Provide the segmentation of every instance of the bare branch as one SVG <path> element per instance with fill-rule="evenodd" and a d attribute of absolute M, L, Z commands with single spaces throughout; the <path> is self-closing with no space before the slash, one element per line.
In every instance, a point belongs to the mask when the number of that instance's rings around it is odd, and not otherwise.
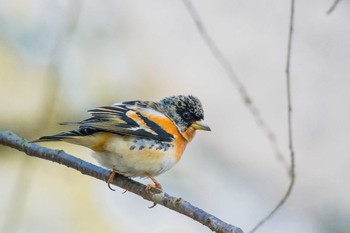
<path fill-rule="evenodd" d="M 257 124 L 263 132 L 270 143 L 273 151 L 277 159 L 287 166 L 286 161 L 281 152 L 277 143 L 275 134 L 270 127 L 265 121 L 262 116 L 258 108 L 253 101 L 251 97 L 248 93 L 245 87 L 236 74 L 233 67 L 228 60 L 223 54 L 214 41 L 203 23 L 203 22 L 194 6 L 190 0 L 183 0 L 184 4 L 186 7 L 195 24 L 200 35 L 212 53 L 215 58 L 222 67 L 226 73 L 237 89 L 243 101 L 255 120 Z"/>
<path fill-rule="evenodd" d="M 171 196 L 166 193 L 149 190 L 147 190 L 146 186 L 142 184 L 121 175 L 117 174 L 111 183 L 121 188 L 140 196 L 145 199 L 163 206 L 187 216 L 211 229 L 213 231 L 223 233 L 243 233 L 243 231 L 239 228 L 224 222 L 216 217 L 192 205 L 181 198 Z M 22 151 L 28 155 L 44 159 L 61 164 L 81 172 L 82 174 L 90 176 L 103 181 L 107 181 L 110 174 L 110 171 L 87 162 L 68 154 L 61 150 L 53 150 L 30 142 L 18 136 L 10 131 L 0 131 L 0 144 Z"/>
<path fill-rule="evenodd" d="M 327 12 L 328 15 L 332 13 L 335 9 L 340 1 L 341 0 L 335 0 L 332 5 Z"/>
<path fill-rule="evenodd" d="M 290 74 L 291 60 L 292 50 L 292 46 L 294 26 L 294 18 L 295 4 L 295 0 L 291 0 L 290 17 L 289 31 L 288 42 L 287 52 L 286 71 L 286 79 L 287 97 L 288 119 L 288 139 L 290 154 L 290 183 L 286 192 L 283 197 L 273 210 L 254 227 L 249 233 L 253 233 L 275 214 L 277 210 L 278 210 L 282 207 L 289 197 L 291 193 L 294 186 L 295 180 L 295 156 L 293 142 L 292 118 L 292 106 L 291 93 Z"/>

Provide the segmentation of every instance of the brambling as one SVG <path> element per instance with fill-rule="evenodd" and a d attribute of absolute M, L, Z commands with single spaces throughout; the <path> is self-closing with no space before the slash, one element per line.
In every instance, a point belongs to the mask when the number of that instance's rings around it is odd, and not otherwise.
<path fill-rule="evenodd" d="M 199 99 L 191 95 L 178 95 L 164 98 L 158 102 L 146 101 L 131 101 L 116 103 L 110 106 L 100 107 L 87 111 L 93 116 L 85 120 L 78 122 L 70 122 L 60 123 L 63 125 L 77 125 L 78 129 L 49 136 L 44 136 L 33 142 L 58 141 L 63 141 L 87 147 L 94 151 L 92 155 L 102 166 L 112 170 L 111 174 L 107 182 L 111 190 L 110 183 L 113 179 L 116 172 L 127 177 L 149 177 L 154 183 L 154 185 L 147 185 L 147 188 L 154 188 L 162 190 L 162 186 L 154 177 L 167 171 L 175 165 L 180 160 L 187 145 L 193 138 L 197 130 L 203 130 L 210 131 L 210 127 L 203 123 L 204 115 L 202 105 Z"/>

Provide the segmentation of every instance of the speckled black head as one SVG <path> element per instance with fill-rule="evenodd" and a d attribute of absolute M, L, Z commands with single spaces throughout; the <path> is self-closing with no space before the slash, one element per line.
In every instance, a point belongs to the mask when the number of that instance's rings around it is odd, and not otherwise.
<path fill-rule="evenodd" d="M 161 105 L 168 117 L 172 119 L 179 129 L 179 130 L 183 132 L 191 126 L 196 129 L 206 130 L 210 130 L 210 128 L 202 123 L 202 121 L 204 118 L 204 113 L 201 102 L 198 98 L 191 95 L 186 96 L 184 95 L 179 95 L 175 96 L 172 96 L 164 98 L 160 102 Z"/>

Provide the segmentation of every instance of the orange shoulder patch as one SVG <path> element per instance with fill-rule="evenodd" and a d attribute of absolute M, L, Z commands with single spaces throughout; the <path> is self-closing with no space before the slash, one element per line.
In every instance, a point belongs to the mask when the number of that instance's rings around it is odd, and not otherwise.
<path fill-rule="evenodd" d="M 155 115 L 149 114 L 151 115 L 147 115 L 147 118 L 154 122 L 163 128 L 167 133 L 177 136 L 181 136 L 176 126 L 169 118 L 164 115 Z"/>

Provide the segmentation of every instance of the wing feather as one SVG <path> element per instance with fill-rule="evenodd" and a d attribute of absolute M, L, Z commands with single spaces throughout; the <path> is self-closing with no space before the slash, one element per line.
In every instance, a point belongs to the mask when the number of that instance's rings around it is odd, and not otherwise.
<path fill-rule="evenodd" d="M 125 135 L 130 135 L 163 141 L 172 141 L 175 137 L 170 133 L 169 133 L 158 123 L 146 116 L 151 112 L 159 117 L 157 118 L 162 120 L 171 121 L 170 119 L 159 111 L 160 107 L 154 102 L 132 101 L 119 103 L 109 106 L 105 106 L 87 111 L 93 116 L 80 122 L 68 122 L 71 124 L 79 125 L 80 129 L 87 128 L 92 128 L 96 130 L 96 132 L 105 131 Z"/>

